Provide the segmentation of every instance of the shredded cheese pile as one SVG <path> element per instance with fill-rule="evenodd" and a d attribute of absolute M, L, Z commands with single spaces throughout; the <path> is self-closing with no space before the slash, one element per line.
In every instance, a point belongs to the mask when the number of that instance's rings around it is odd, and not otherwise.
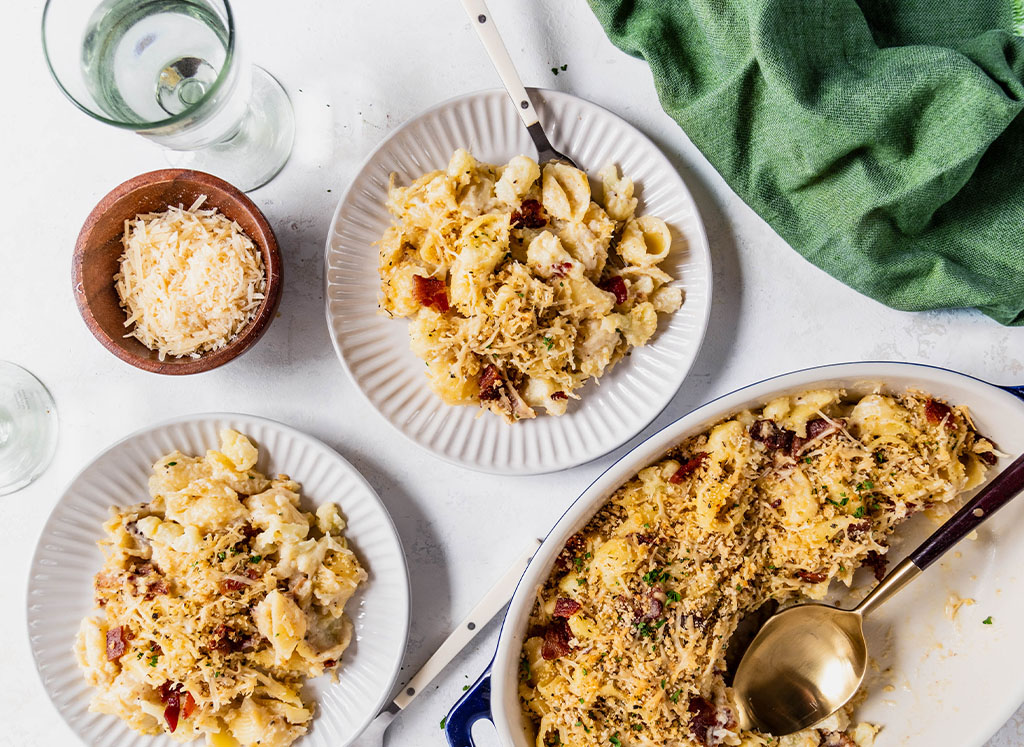
<path fill-rule="evenodd" d="M 741 745 L 745 747 L 871 747 L 877 726 L 850 723 L 851 707 L 811 729 L 782 738 L 739 730 L 726 680 L 726 651 L 739 621 L 768 603 L 786 605 L 805 598 L 822 599 L 834 578 L 850 586 L 855 570 L 865 564 L 881 576 L 890 535 L 910 514 L 929 509 L 949 510 L 963 493 L 979 485 L 999 455 L 992 443 L 978 435 L 965 408 L 951 407 L 920 392 L 893 397 L 875 392 L 852 402 L 839 390 L 819 390 L 773 400 L 757 411 L 745 411 L 684 442 L 621 487 L 585 527 L 570 539 L 537 599 L 523 650 L 519 689 L 524 716 L 537 746 L 624 747 Z"/>
<path fill-rule="evenodd" d="M 381 310 L 390 315 L 410 318 L 411 349 L 424 361 L 431 387 L 448 405 L 481 405 L 511 422 L 536 417 L 536 408 L 561 416 L 587 380 L 599 377 L 632 347 L 644 345 L 656 331 L 659 314 L 673 313 L 682 303 L 682 292 L 659 266 L 669 254 L 673 238 L 665 222 L 651 215 L 635 216 L 634 184 L 610 164 L 602 171 L 603 205 L 594 200 L 586 173 L 554 161 L 541 167 L 527 156 L 517 156 L 503 166 L 479 163 L 465 150 L 456 150 L 446 170 L 426 174 L 407 187 L 390 186 L 388 208 L 396 220 L 380 241 Z"/>
<path fill-rule="evenodd" d="M 343 608 L 367 575 L 342 536 L 346 525 L 334 503 L 322 504 L 314 515 L 299 509 L 299 485 L 283 474 L 271 479 L 254 469 L 259 452 L 244 435 L 228 430 L 221 432 L 221 449 L 193 458 L 176 451 L 161 458 L 152 468 L 149 503 L 112 510 L 101 545 L 107 560 L 95 579 L 96 598 L 102 615 L 83 619 L 74 650 L 88 682 L 97 688 L 89 710 L 117 716 L 143 734 L 168 734 L 177 741 L 188 742 L 204 735 L 214 747 L 286 747 L 308 730 L 315 706 L 302 691 L 304 679 L 335 670 L 352 637 L 352 626 Z"/>
<path fill-rule="evenodd" d="M 265 295 L 266 281 L 261 253 L 237 223 L 228 219 L 216 209 L 200 209 L 206 198 L 202 196 L 188 209 L 172 206 L 162 213 L 141 214 L 126 223 L 122 241 L 124 250 L 114 282 L 122 306 L 127 312 L 125 327 L 132 327 L 126 337 L 134 337 L 159 355 L 160 361 L 169 355 L 199 357 L 202 353 L 224 347 L 253 318 Z"/>

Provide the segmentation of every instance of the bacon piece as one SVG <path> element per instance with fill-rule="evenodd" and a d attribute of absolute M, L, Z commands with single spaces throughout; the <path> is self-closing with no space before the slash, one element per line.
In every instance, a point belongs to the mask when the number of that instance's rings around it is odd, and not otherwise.
<path fill-rule="evenodd" d="M 252 580 L 257 580 L 262 578 L 262 574 L 256 569 L 252 568 L 248 568 L 244 571 L 244 575 L 248 578 Z"/>
<path fill-rule="evenodd" d="M 130 630 L 123 626 L 108 629 L 106 636 L 106 656 L 109 661 L 117 661 L 126 652 L 131 635 Z"/>
<path fill-rule="evenodd" d="M 443 314 L 450 309 L 445 281 L 437 278 L 414 275 L 414 293 L 417 300 L 425 307 L 434 307 Z"/>
<path fill-rule="evenodd" d="M 823 436 L 831 432 L 835 432 L 839 429 L 835 424 L 823 418 L 816 418 L 807 422 L 806 426 L 807 440 L 813 440 Z"/>
<path fill-rule="evenodd" d="M 220 624 L 214 631 L 209 647 L 212 650 L 217 651 L 223 654 L 228 654 L 234 650 L 234 629 L 224 624 Z"/>
<path fill-rule="evenodd" d="M 167 585 L 164 581 L 160 580 L 149 583 L 143 598 L 148 601 L 152 600 L 156 595 L 167 595 L 169 590 Z"/>
<path fill-rule="evenodd" d="M 871 522 L 866 519 L 862 521 L 850 524 L 847 528 L 847 535 L 852 540 L 857 540 L 871 529 Z"/>
<path fill-rule="evenodd" d="M 802 570 L 798 570 L 795 574 L 800 579 L 809 583 L 820 583 L 826 580 L 827 574 L 819 572 L 810 572 Z"/>
<path fill-rule="evenodd" d="M 527 199 L 522 201 L 518 209 L 514 210 L 510 217 L 510 223 L 513 228 L 524 228 L 538 229 L 544 227 L 547 223 L 547 219 L 543 211 L 541 203 L 536 200 L 531 199 Z"/>
<path fill-rule="evenodd" d="M 598 287 L 603 290 L 613 293 L 616 299 L 616 304 L 621 304 L 625 303 L 628 297 L 628 293 L 626 284 L 624 280 L 621 276 L 611 276 L 602 280 L 598 283 Z"/>
<path fill-rule="evenodd" d="M 323 662 L 324 667 L 327 668 L 332 668 L 337 665 L 337 661 L 333 659 L 328 659 Z"/>
<path fill-rule="evenodd" d="M 219 585 L 220 593 L 225 594 L 242 589 L 247 585 L 243 582 L 233 578 L 225 578 L 220 581 Z"/>
<path fill-rule="evenodd" d="M 134 566 L 131 571 L 131 575 L 136 576 L 146 576 L 155 571 L 154 564 L 146 562 L 148 563 L 142 563 Z"/>
<path fill-rule="evenodd" d="M 502 381 L 500 371 L 496 365 L 488 364 L 484 369 L 480 376 L 479 383 L 479 398 L 483 401 L 498 399 L 501 395 Z"/>
<path fill-rule="evenodd" d="M 643 621 L 648 622 L 655 620 L 661 616 L 667 596 L 660 587 L 657 587 L 646 594 L 645 598 L 646 604 L 646 609 L 640 619 Z"/>
<path fill-rule="evenodd" d="M 778 451 L 791 452 L 796 434 L 790 430 L 781 428 L 771 419 L 761 419 L 752 424 L 748 431 L 752 439 L 761 443 L 770 451 Z"/>
<path fill-rule="evenodd" d="M 182 717 L 187 719 L 193 714 L 197 707 L 197 704 L 191 692 L 187 692 L 182 709 Z"/>
<path fill-rule="evenodd" d="M 925 413 L 927 421 L 932 424 L 938 424 L 945 420 L 946 427 L 950 430 L 956 430 L 956 426 L 953 413 L 949 406 L 934 399 L 928 399 L 925 404 Z"/>
<path fill-rule="evenodd" d="M 581 605 L 577 602 L 569 598 L 560 597 L 556 601 L 553 613 L 553 616 L 559 618 L 569 618 L 581 609 Z"/>
<path fill-rule="evenodd" d="M 687 711 L 691 714 L 688 725 L 696 740 L 706 747 L 713 744 L 713 730 L 720 725 L 715 708 L 708 700 L 698 695 L 690 698 Z"/>
<path fill-rule="evenodd" d="M 647 545 L 655 544 L 657 539 L 656 535 L 652 533 L 635 533 L 634 536 L 638 544 Z"/>
<path fill-rule="evenodd" d="M 976 452 L 977 455 L 982 462 L 989 466 L 995 465 L 998 461 L 998 457 L 994 453 L 990 451 L 984 452 Z"/>
<path fill-rule="evenodd" d="M 544 660 L 553 660 L 566 655 L 571 651 L 570 641 L 572 634 L 565 619 L 558 618 L 546 628 L 541 653 Z"/>
<path fill-rule="evenodd" d="M 172 683 L 166 680 L 159 688 L 160 697 L 162 702 L 166 704 L 163 715 L 171 733 L 176 730 L 181 710 L 181 695 L 185 693 L 184 686 L 180 683 Z M 193 699 L 193 710 L 195 706 Z"/>
<path fill-rule="evenodd" d="M 586 548 L 586 541 L 582 534 L 578 533 L 573 535 L 567 540 L 565 545 L 555 561 L 555 567 L 562 571 L 566 570 L 572 566 L 574 559 Z"/>
<path fill-rule="evenodd" d="M 557 263 L 551 266 L 551 276 L 562 278 L 568 275 L 571 271 L 573 267 L 573 262 L 560 262 L 562 263 Z"/>
<path fill-rule="evenodd" d="M 180 703 L 178 695 L 172 695 L 169 699 L 163 714 L 168 726 L 170 732 L 173 733 L 177 728 L 180 712 Z"/>
<path fill-rule="evenodd" d="M 876 580 L 880 581 L 884 578 L 888 561 L 884 556 L 871 549 L 867 554 L 861 565 L 872 569 Z"/>
<path fill-rule="evenodd" d="M 678 484 L 684 479 L 698 469 L 707 458 L 709 456 L 707 452 L 699 452 L 682 464 L 673 475 L 669 477 L 669 483 Z"/>
<path fill-rule="evenodd" d="M 563 391 L 555 391 L 551 396 L 551 400 L 568 400 L 568 395 Z"/>

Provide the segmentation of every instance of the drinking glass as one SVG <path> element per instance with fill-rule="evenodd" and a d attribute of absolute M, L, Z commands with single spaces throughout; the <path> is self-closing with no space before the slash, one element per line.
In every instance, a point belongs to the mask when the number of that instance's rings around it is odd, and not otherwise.
<path fill-rule="evenodd" d="M 25 487 L 42 474 L 52 458 L 56 445 L 58 428 L 56 411 L 52 397 L 43 384 L 25 369 L 6 361 L 0 361 L 0 495 L 6 495 Z"/>
<path fill-rule="evenodd" d="M 104 0 L 98 5 L 88 0 L 46 0 L 42 23 L 43 46 L 49 69 L 62 91 L 78 108 L 101 122 L 136 132 L 169 149 L 168 160 L 174 165 L 214 173 L 246 192 L 266 183 L 280 171 L 292 150 L 294 118 L 289 98 L 279 83 L 268 72 L 247 62 L 241 54 L 232 8 L 226 0 Z"/>

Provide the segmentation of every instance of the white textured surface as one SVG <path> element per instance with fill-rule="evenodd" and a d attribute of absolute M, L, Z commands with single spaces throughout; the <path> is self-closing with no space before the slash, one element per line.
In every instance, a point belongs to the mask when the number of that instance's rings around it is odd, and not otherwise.
<path fill-rule="evenodd" d="M 35 485 L 0 501 L 0 544 L 4 549 L 4 582 L 0 587 L 0 636 L 5 656 L 0 672 L 0 744 L 25 747 L 78 744 L 49 701 L 34 670 L 23 613 L 29 565 L 37 537 L 65 484 L 105 446 L 134 430 L 185 413 L 228 409 L 272 417 L 312 434 L 338 450 L 368 478 L 394 517 L 409 558 L 413 616 L 404 674 L 411 675 L 518 553 L 526 537 L 546 532 L 577 494 L 629 447 L 567 472 L 529 478 L 480 475 L 442 462 L 399 438 L 358 393 L 336 359 L 323 311 L 323 248 L 337 200 L 367 155 L 396 125 L 442 100 L 497 85 L 496 77 L 458 1 L 357 3 L 317 0 L 288 4 L 251 0 L 238 4 L 242 34 L 254 60 L 274 73 L 294 100 L 297 128 L 295 152 L 279 177 L 251 195 L 275 228 L 286 265 L 281 316 L 251 353 L 220 370 L 176 380 L 142 373 L 119 362 L 92 339 L 76 313 L 70 289 L 70 252 L 84 216 L 109 189 L 133 175 L 165 165 L 159 150 L 142 139 L 92 122 L 64 100 L 45 72 L 38 34 L 41 0 L 5 6 L 6 42 L 0 49 L 0 63 L 6 71 L 0 162 L 3 271 L 0 275 L 0 355 L 29 367 L 52 388 L 63 428 L 54 465 Z M 932 362 L 997 382 L 1024 384 L 1024 329 L 1005 329 L 974 312 L 903 313 L 887 309 L 847 288 L 805 262 L 733 194 L 658 104 L 648 68 L 612 47 L 582 0 L 492 1 L 490 9 L 527 84 L 567 91 L 616 112 L 662 147 L 692 192 L 708 231 L 714 267 L 714 297 L 708 334 L 689 377 L 668 407 L 644 432 L 649 434 L 712 397 L 770 375 L 820 363 L 878 358 Z M 492 624 L 439 681 L 397 718 L 388 733 L 388 747 L 441 745 L 438 722 L 492 655 L 498 626 Z M 989 747 L 1024 745 L 1024 722 L 1020 710 Z M 979 606 L 961 611 L 960 626 L 978 625 L 987 613 Z M 987 696 L 987 672 L 978 672 L 978 702 Z M 906 683 L 924 696 L 943 683 Z M 939 617 L 933 622 L 937 635 L 947 634 L 954 624 Z M 1019 630 L 1021 621 L 993 621 Z"/>
<path fill-rule="evenodd" d="M 247 435 L 261 450 L 257 468 L 266 475 L 286 474 L 302 484 L 303 508 L 310 512 L 323 503 L 336 502 L 348 522 L 346 537 L 369 575 L 366 583 L 345 607 L 354 625 L 354 639 L 340 661 L 337 685 L 327 676 L 308 681 L 308 690 L 318 703 L 312 727 L 303 743 L 313 747 L 340 747 L 374 717 L 389 695 L 405 649 L 409 615 L 408 577 L 402 548 L 391 520 L 372 488 L 341 456 L 319 441 L 273 421 L 241 415 L 213 414 L 176 420 L 136 434 L 104 451 L 73 480 L 42 531 L 31 570 L 28 592 L 28 627 L 32 650 L 45 688 L 72 729 L 88 744 L 110 747 L 142 747 L 168 744 L 166 738 L 143 736 L 108 716 L 87 711 L 94 690 L 85 683 L 68 641 L 74 640 L 82 617 L 100 614 L 93 602 L 92 578 L 104 561 L 96 542 L 105 537 L 101 527 L 112 505 L 128 505 L 146 500 L 152 463 L 175 449 L 189 455 L 204 455 L 208 449 L 219 448 L 219 431 L 229 427 Z"/>
<path fill-rule="evenodd" d="M 383 143 L 356 176 L 336 212 L 326 246 L 327 315 L 334 342 L 345 366 L 373 405 L 406 437 L 449 462 L 488 472 L 524 475 L 554 471 L 579 465 L 603 455 L 633 437 L 666 406 L 692 365 L 705 331 L 710 308 L 711 268 L 706 237 L 690 193 L 666 157 L 634 127 L 602 108 L 557 91 L 531 91 L 536 107 L 554 148 L 567 152 L 588 172 L 592 184 L 601 184 L 596 171 L 611 161 L 637 184 L 638 214 L 664 218 L 674 237 L 669 255 L 659 267 L 671 274 L 684 294 L 684 306 L 670 317 L 661 317 L 658 331 L 648 344 L 635 350 L 598 380 L 588 382 L 563 417 L 541 416 L 509 426 L 500 418 L 477 408 L 447 406 L 429 389 L 422 361 L 409 350 L 408 322 L 379 314 L 378 241 L 393 220 L 384 205 L 392 173 L 403 187 L 429 171 L 444 169 L 456 148 L 467 148 L 480 162 L 503 163 L 520 154 L 536 155 L 536 150 L 505 91 L 494 90 L 457 98 L 410 120 Z"/>

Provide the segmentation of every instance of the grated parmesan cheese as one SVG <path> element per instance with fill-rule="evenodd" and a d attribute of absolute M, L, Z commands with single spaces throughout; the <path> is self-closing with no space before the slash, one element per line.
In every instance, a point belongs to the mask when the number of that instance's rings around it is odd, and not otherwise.
<path fill-rule="evenodd" d="M 161 361 L 168 355 L 199 357 L 203 353 L 223 347 L 252 319 L 265 296 L 266 280 L 262 257 L 258 249 L 237 223 L 228 219 L 216 209 L 200 209 L 206 198 L 204 194 L 190 208 L 170 207 L 163 213 L 142 214 L 125 223 L 120 270 L 114 279 L 120 301 L 128 316 L 124 325 L 132 330 L 124 337 L 134 337 L 158 354 Z"/>

